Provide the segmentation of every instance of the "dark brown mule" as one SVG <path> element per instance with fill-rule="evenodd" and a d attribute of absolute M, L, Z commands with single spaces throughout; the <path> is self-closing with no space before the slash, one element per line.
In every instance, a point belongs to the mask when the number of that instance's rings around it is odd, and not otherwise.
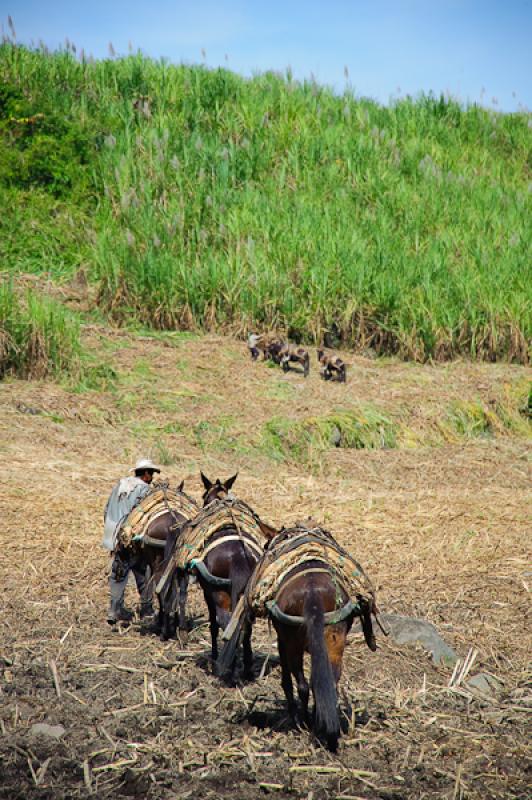
<path fill-rule="evenodd" d="M 278 646 L 282 672 L 282 686 L 287 700 L 289 713 L 295 719 L 298 714 L 293 692 L 292 675 L 295 679 L 302 710 L 303 721 L 308 724 L 309 685 L 303 671 L 303 657 L 305 652 L 310 653 L 311 663 L 310 683 L 315 704 L 314 726 L 317 734 L 323 737 L 331 751 L 337 750 L 340 727 L 337 696 L 337 685 L 341 675 L 343 655 L 347 636 L 352 624 L 355 614 L 350 614 L 343 620 L 336 623 L 326 624 L 326 615 L 334 615 L 339 601 L 343 608 L 349 609 L 349 597 L 343 588 L 335 583 L 331 575 L 323 572 L 313 572 L 308 570 L 323 568 L 323 562 L 309 561 L 292 572 L 279 588 L 276 601 L 276 608 L 272 610 L 271 618 L 278 637 Z M 376 647 L 369 610 L 362 614 L 362 623 L 368 645 L 373 651 Z"/>
<path fill-rule="evenodd" d="M 336 380 L 339 382 L 346 382 L 346 366 L 344 361 L 338 356 L 326 352 L 322 347 L 317 350 L 317 356 L 320 367 L 320 375 L 325 380 Z"/>
<path fill-rule="evenodd" d="M 308 377 L 310 365 L 310 358 L 308 353 L 304 348 L 291 344 L 285 342 L 273 335 L 269 334 L 252 334 L 248 335 L 248 348 L 253 360 L 257 360 L 261 352 L 264 360 L 269 359 L 282 366 L 284 371 L 290 370 L 290 363 L 299 363 L 303 368 L 304 377 Z"/>
<path fill-rule="evenodd" d="M 141 617 L 152 611 L 153 593 L 166 565 L 166 554 L 165 550 L 167 543 L 175 539 L 175 530 L 189 518 L 171 507 L 150 523 L 147 528 L 141 543 L 134 544 L 134 553 L 140 568 L 146 574 L 146 580 L 141 599 Z M 157 619 L 152 627 L 153 632 L 160 632 L 169 623 L 164 614 L 162 604 L 159 597 L 159 609 Z M 181 482 L 175 491 L 191 502 L 191 498 L 184 493 L 184 481 Z"/>
<path fill-rule="evenodd" d="M 258 556 L 253 549 L 248 546 L 235 525 L 222 526 L 213 533 L 208 542 L 208 551 L 204 559 L 190 568 L 189 572 L 195 575 L 203 591 L 208 610 L 211 636 L 211 654 L 214 666 L 218 658 L 218 635 L 220 627 L 225 628 L 237 603 L 258 560 Z M 187 571 L 175 568 L 173 579 L 173 588 L 168 591 L 164 603 L 166 610 L 175 606 L 179 589 L 179 608 L 178 621 L 180 631 L 186 631 L 185 607 L 189 575 Z M 237 474 L 223 482 L 218 479 L 213 483 L 201 472 L 202 481 L 205 489 L 203 499 L 204 508 L 227 499 L 231 488 L 236 479 Z M 244 678 L 252 677 L 251 630 L 248 635 L 242 638 Z M 238 535 L 238 539 L 225 540 L 230 536 Z M 176 545 L 179 546 L 179 534 Z M 220 545 L 215 544 L 219 538 Z"/>
<path fill-rule="evenodd" d="M 338 572 L 334 572 L 327 562 L 313 556 L 306 561 L 303 550 L 298 564 L 287 572 L 283 572 L 280 545 L 285 545 L 285 556 L 294 533 L 305 534 L 305 528 L 282 530 L 272 537 L 273 529 L 269 529 L 272 564 L 281 563 L 279 583 L 274 584 L 274 599 L 265 602 L 269 617 L 277 633 L 282 675 L 281 680 L 291 718 L 297 720 L 297 706 L 294 696 L 292 678 L 295 678 L 304 722 L 309 723 L 308 709 L 310 688 L 314 698 L 314 729 L 332 751 L 337 750 L 340 728 L 337 695 L 337 685 L 341 675 L 343 656 L 347 635 L 356 616 L 360 617 L 366 642 L 371 651 L 376 649 L 371 617 L 376 611 L 374 596 L 357 595 L 355 602 L 351 600 Z M 228 630 L 228 641 L 221 655 L 219 669 L 223 669 L 242 633 L 247 631 L 255 618 L 252 610 L 233 621 Z M 266 572 L 261 568 L 268 564 L 268 550 L 250 581 L 244 603 L 253 608 L 253 593 L 267 583 Z M 303 659 L 306 651 L 310 654 L 311 667 L 310 686 L 304 674 Z M 320 529 L 320 534 L 342 553 L 331 535 Z"/>
<path fill-rule="evenodd" d="M 285 372 L 289 371 L 291 363 L 298 363 L 302 366 L 304 377 L 308 377 L 310 366 L 310 358 L 306 349 L 292 344 L 277 341 L 270 344 L 267 349 L 268 356 L 276 363 L 280 364 Z"/>

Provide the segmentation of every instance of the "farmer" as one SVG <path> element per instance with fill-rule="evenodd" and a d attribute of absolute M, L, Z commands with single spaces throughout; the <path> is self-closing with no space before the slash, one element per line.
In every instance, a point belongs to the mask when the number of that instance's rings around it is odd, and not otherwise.
<path fill-rule="evenodd" d="M 139 460 L 130 472 L 135 474 L 120 479 L 112 491 L 104 511 L 104 534 L 102 542 L 103 547 L 110 551 L 113 558 L 109 580 L 110 596 L 110 603 L 107 615 L 107 622 L 112 625 L 119 621 L 131 621 L 134 612 L 124 607 L 124 596 L 130 571 L 133 571 L 138 591 L 141 596 L 145 585 L 145 575 L 134 555 L 123 549 L 117 548 L 117 536 L 121 526 L 131 511 L 149 491 L 155 472 L 160 473 L 160 469 L 149 459 L 144 458 Z M 149 615 L 152 611 L 150 602 L 145 607 L 141 607 L 141 616 Z"/>
<path fill-rule="evenodd" d="M 251 354 L 252 360 L 257 360 L 258 356 L 259 356 L 260 350 L 257 346 L 261 341 L 260 335 L 250 333 L 248 336 L 248 348 Z"/>

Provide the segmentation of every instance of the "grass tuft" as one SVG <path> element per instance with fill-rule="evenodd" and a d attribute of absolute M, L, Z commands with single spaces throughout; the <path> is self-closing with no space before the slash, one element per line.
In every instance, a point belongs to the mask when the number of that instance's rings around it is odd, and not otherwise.
<path fill-rule="evenodd" d="M 41 378 L 65 375 L 76 377 L 81 374 L 83 351 L 80 340 L 80 329 L 78 321 L 56 302 L 29 291 L 21 299 L 14 289 L 11 282 L 0 283 L 0 379 L 6 375 L 13 375 L 24 378 Z"/>
<path fill-rule="evenodd" d="M 325 416 L 308 418 L 299 422 L 280 417 L 273 418 L 264 425 L 262 433 L 262 450 L 275 460 L 285 460 L 309 463 L 317 461 L 324 452 L 333 447 L 353 449 L 382 449 L 395 448 L 397 444 L 397 425 L 372 405 L 365 405 L 351 410 L 340 410 Z"/>
<path fill-rule="evenodd" d="M 528 437 L 532 436 L 532 426 L 528 417 L 523 411 L 527 405 L 530 391 L 528 382 L 520 383 L 513 387 L 505 386 L 500 396 L 486 403 L 479 400 L 473 401 L 457 401 L 450 408 L 442 425 L 444 433 L 451 432 L 451 438 L 456 435 L 461 438 L 490 438 L 496 435 L 502 435 L 512 433 L 524 435 Z"/>

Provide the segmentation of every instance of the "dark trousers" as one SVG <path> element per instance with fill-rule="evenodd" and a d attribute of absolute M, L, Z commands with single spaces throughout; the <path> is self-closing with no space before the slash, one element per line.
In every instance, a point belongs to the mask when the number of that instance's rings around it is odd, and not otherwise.
<path fill-rule="evenodd" d="M 143 592 L 146 585 L 145 566 L 141 564 L 140 560 L 126 551 L 115 551 L 112 563 L 109 580 L 110 596 L 110 611 L 115 612 L 119 611 L 123 606 L 126 588 L 130 572 L 132 572 L 136 583 L 137 589 L 142 600 Z"/>

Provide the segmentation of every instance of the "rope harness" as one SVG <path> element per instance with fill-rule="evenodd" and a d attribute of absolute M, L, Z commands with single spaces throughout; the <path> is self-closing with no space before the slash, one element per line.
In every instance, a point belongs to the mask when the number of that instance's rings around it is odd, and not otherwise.
<path fill-rule="evenodd" d="M 265 538 L 260 527 L 258 516 L 247 504 L 240 500 L 227 498 L 223 500 L 217 500 L 200 510 L 193 519 L 189 519 L 182 527 L 180 535 L 176 543 L 176 547 L 167 567 L 156 588 L 157 593 L 162 592 L 166 583 L 175 569 L 187 572 L 195 570 L 209 583 L 215 587 L 229 589 L 231 585 L 231 580 L 212 575 L 204 562 L 207 555 L 219 546 L 234 541 L 241 542 L 257 559 L 263 554 Z M 215 537 L 218 532 L 233 528 L 237 532 Z"/>
<path fill-rule="evenodd" d="M 143 535 L 141 546 L 149 545 L 164 548 L 166 540 L 153 537 L 146 535 L 148 528 L 160 517 L 169 512 L 174 520 L 174 529 L 182 524 L 178 516 L 183 517 L 187 520 L 196 515 L 198 507 L 195 501 L 180 489 L 174 490 L 170 489 L 168 483 L 161 483 L 153 484 L 152 489 L 130 513 L 118 534 L 118 542 L 121 547 L 128 549 L 133 547 L 132 540 L 134 536 Z"/>
<path fill-rule="evenodd" d="M 256 615 L 264 615 L 266 602 L 275 600 L 286 579 L 290 577 L 292 571 L 311 561 L 321 562 L 323 570 L 329 574 L 337 589 L 337 602 L 341 601 L 340 587 L 348 596 L 364 598 L 369 601 L 373 599 L 375 594 L 374 588 L 360 565 L 340 546 L 329 532 L 319 527 L 310 528 L 300 524 L 292 528 L 283 530 L 274 537 L 257 566 L 248 584 L 246 595 L 250 607 Z"/>
<path fill-rule="evenodd" d="M 371 582 L 360 565 L 340 546 L 329 532 L 319 527 L 310 528 L 301 523 L 291 528 L 284 529 L 273 538 L 258 563 L 223 635 L 227 641 L 241 625 L 244 617 L 252 621 L 256 617 L 271 617 L 286 624 L 301 625 L 304 621 L 304 617 L 288 615 L 281 611 L 277 604 L 279 593 L 297 578 L 312 573 L 328 574 L 336 588 L 336 609 L 324 615 L 325 624 L 335 624 L 361 613 L 362 604 L 366 603 L 374 607 L 375 591 Z M 344 601 L 345 596 L 356 599 Z M 309 563 L 307 568 L 300 568 Z"/>

